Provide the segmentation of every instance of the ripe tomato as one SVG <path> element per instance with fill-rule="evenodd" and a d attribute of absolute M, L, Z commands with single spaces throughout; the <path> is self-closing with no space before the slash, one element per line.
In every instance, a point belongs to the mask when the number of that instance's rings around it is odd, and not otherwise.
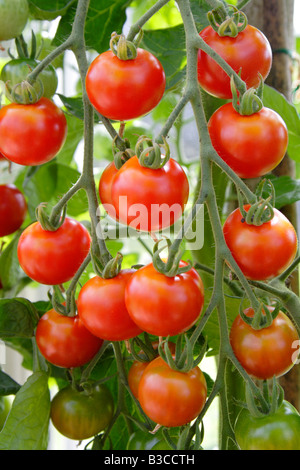
<path fill-rule="evenodd" d="M 51 419 L 54 426 L 60 433 L 70 439 L 81 441 L 93 437 L 105 429 L 111 421 L 114 410 L 114 403 L 111 393 L 107 387 L 103 385 L 96 385 L 90 393 L 76 390 L 70 386 L 62 389 L 55 395 L 51 403 Z"/>
<path fill-rule="evenodd" d="M 14 59 L 5 64 L 1 72 L 1 79 L 4 83 L 9 82 L 9 88 L 12 88 L 16 85 L 21 83 L 28 75 L 39 63 L 37 60 L 27 58 L 25 59 Z M 53 66 L 50 64 L 39 74 L 39 78 L 42 82 L 44 91 L 43 96 L 47 98 L 52 98 L 56 91 L 58 84 L 58 80 L 56 72 Z M 39 85 L 35 85 L 34 88 L 39 89 Z"/>
<path fill-rule="evenodd" d="M 158 336 L 170 336 L 179 334 L 187 330 L 195 324 L 201 313 L 204 302 L 204 289 L 202 281 L 196 270 L 192 268 L 187 272 L 171 277 L 166 276 L 158 272 L 151 263 L 135 272 L 126 286 L 125 299 L 126 304 L 129 314 L 134 322 L 145 332 Z M 181 267 L 186 263 L 181 262 Z"/>
<path fill-rule="evenodd" d="M 24 29 L 27 23 L 29 15 L 29 9 L 27 0 L 1 0 L 0 5 L 0 41 L 6 41 L 20 36 Z"/>
<path fill-rule="evenodd" d="M 278 409 L 275 413 L 261 417 L 255 417 L 246 409 L 242 409 L 237 418 L 235 425 L 235 435 L 237 443 L 241 450 L 300 450 L 300 442 L 299 438 L 300 432 L 300 416 L 296 409 L 287 401 L 283 401 L 282 405 Z"/>
<path fill-rule="evenodd" d="M 135 360 L 131 366 L 129 370 L 127 380 L 128 378 L 128 384 L 131 391 L 135 398 L 138 398 L 138 389 L 139 383 L 144 371 L 149 363 L 150 363 L 150 361 L 140 362 L 142 361 Z M 172 354 L 175 354 L 175 344 L 168 341 L 168 345 L 170 350 Z M 153 342 L 152 344 L 154 348 L 154 349 L 158 349 L 158 342 Z"/>
<path fill-rule="evenodd" d="M 96 336 L 109 341 L 116 341 L 127 340 L 140 334 L 141 330 L 133 321 L 129 315 L 125 303 L 125 288 L 135 270 L 125 269 L 112 279 L 106 279 L 96 276 L 89 280 L 82 288 L 79 293 L 78 300 L 78 314 L 85 326 Z"/>
<path fill-rule="evenodd" d="M 110 162 L 104 170 L 101 176 L 99 184 L 99 194 L 100 200 L 104 208 L 108 215 L 115 219 L 117 218 L 115 209 L 112 200 L 111 189 L 113 180 L 118 171 L 114 163 L 115 162 Z"/>
<path fill-rule="evenodd" d="M 75 274 L 85 259 L 89 252 L 91 242 L 91 238 L 87 229 L 80 223 L 67 217 L 61 227 L 55 231 L 50 231 L 44 230 L 38 222 L 32 224 L 24 230 L 19 240 L 18 247 L 18 257 L 20 265 L 26 274 L 32 279 L 40 284 L 51 285 L 55 285 L 62 284 L 69 281 Z"/>
<path fill-rule="evenodd" d="M 294 366 L 293 357 L 295 350 L 297 344 L 299 347 L 299 337 L 296 329 L 292 322 L 284 313 L 280 311 L 270 326 L 259 330 L 254 329 L 243 320 L 239 314 L 235 319 L 230 330 L 230 340 L 232 348 L 236 357 L 248 374 L 258 379 L 266 380 L 275 376 L 278 377 L 283 375 Z M 243 312 L 250 318 L 254 316 L 254 312 L 252 308 L 248 308 Z M 270 306 L 268 310 L 272 311 L 274 309 Z"/>
<path fill-rule="evenodd" d="M 250 225 L 244 222 L 240 209 L 236 209 L 228 217 L 223 227 L 223 231 L 226 243 L 240 268 L 246 277 L 253 280 L 267 280 L 276 277 L 286 269 L 292 262 L 297 252 L 298 243 L 296 233 L 294 228 L 287 218 L 278 210 L 274 208 L 274 216 L 271 221 L 267 222 L 260 226 Z M 248 211 L 250 206 L 246 205 L 244 210 Z"/>
<path fill-rule="evenodd" d="M 11 234 L 17 231 L 22 225 L 26 217 L 27 211 L 27 204 L 24 195 L 14 185 L 10 184 L 0 185 L 0 222 L 1 220 L 0 229 L 0 238 Z"/>
<path fill-rule="evenodd" d="M 170 159 L 161 169 L 152 169 L 141 166 L 136 156 L 129 159 L 116 174 L 113 179 L 111 192 L 113 204 L 119 221 L 127 225 L 136 230 L 152 232 L 163 229 L 172 225 L 177 221 L 184 211 L 184 207 L 188 200 L 189 192 L 189 185 L 187 177 L 183 169 L 174 159 Z"/>
<path fill-rule="evenodd" d="M 26 166 L 34 166 L 43 164 L 53 159 L 62 147 L 65 141 L 67 132 L 67 122 L 64 113 L 53 102 L 46 98 L 43 98 L 36 103 L 24 105 L 13 103 L 3 107 L 0 111 L 0 151 L 9 161 Z"/>
<path fill-rule="evenodd" d="M 248 88 L 252 87 L 256 88 L 259 84 L 260 74 L 264 80 L 268 75 L 272 64 L 272 51 L 269 42 L 262 32 L 249 24 L 247 27 L 235 37 L 226 36 L 222 37 L 209 25 L 201 31 L 200 35 L 204 41 L 228 63 L 237 74 L 241 73 L 241 78 L 246 84 Z M 210 94 L 223 99 L 231 99 L 232 95 L 230 85 L 230 78 L 222 68 L 211 58 L 203 51 L 199 49 L 198 56 L 198 79 L 199 83 L 204 90 Z"/>
<path fill-rule="evenodd" d="M 68 368 L 81 367 L 90 361 L 95 355 L 103 344 L 103 340 L 94 336 L 87 330 L 78 316 L 70 317 L 58 313 L 53 309 L 43 315 L 39 321 L 36 330 L 36 343 L 41 353 L 47 361 L 59 367 Z"/>
<path fill-rule="evenodd" d="M 129 60 L 121 60 L 110 50 L 99 55 L 91 64 L 88 70 L 86 78 L 86 87 L 89 98 L 92 104 L 99 113 L 112 120 L 123 121 L 129 120 L 140 117 L 150 112 L 160 101 L 164 93 L 166 82 L 164 70 L 157 58 L 147 51 L 142 49 L 137 49 L 137 58 Z"/>
<path fill-rule="evenodd" d="M 190 422 L 198 416 L 202 410 L 207 397 L 207 387 L 205 378 L 199 367 L 195 367 L 190 371 L 186 373 L 179 372 L 172 369 L 167 364 L 161 357 L 157 357 L 148 365 L 143 374 L 140 381 L 138 391 L 138 399 L 143 410 L 150 419 L 156 423 L 168 427 L 175 427 L 184 425 Z"/>
<path fill-rule="evenodd" d="M 208 128 L 213 146 L 222 159 L 242 178 L 254 178 L 262 176 L 274 169 L 280 162 L 283 158 L 287 149 L 288 141 L 288 134 L 286 125 L 282 118 L 274 111 L 268 108 L 264 107 L 258 112 L 248 116 L 240 115 L 233 107 L 231 103 L 227 103 L 215 111 L 208 123 Z"/>

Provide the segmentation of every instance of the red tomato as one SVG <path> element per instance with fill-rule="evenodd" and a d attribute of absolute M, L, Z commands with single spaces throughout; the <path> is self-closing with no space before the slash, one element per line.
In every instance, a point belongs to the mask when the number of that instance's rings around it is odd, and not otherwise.
<path fill-rule="evenodd" d="M 132 393 L 135 397 L 136 398 L 138 398 L 138 386 L 144 371 L 148 365 L 151 361 L 146 362 L 142 362 L 138 360 L 134 361 L 129 370 L 128 375 L 128 384 L 130 388 Z M 170 350 L 172 354 L 175 354 L 175 344 L 168 341 L 168 345 Z M 153 342 L 152 345 L 154 349 L 158 349 L 159 342 L 157 341 L 158 342 Z"/>
<path fill-rule="evenodd" d="M 153 232 L 166 228 L 174 224 L 180 217 L 184 211 L 184 207 L 188 200 L 189 192 L 189 183 L 186 175 L 183 169 L 174 159 L 170 159 L 161 169 L 152 169 L 141 166 L 136 156 L 129 159 L 121 168 L 113 178 L 111 191 L 113 204 L 119 221 L 127 225 L 136 230 Z"/>
<path fill-rule="evenodd" d="M 245 222 L 241 214 L 240 209 L 236 209 L 228 217 L 223 227 L 223 231 L 226 243 L 232 254 L 235 260 L 246 277 L 253 280 L 267 280 L 277 276 L 290 266 L 297 252 L 298 244 L 296 232 L 293 226 L 285 216 L 278 210 L 274 208 L 274 216 L 271 221 L 267 222 L 260 226 L 250 225 Z M 246 205 L 244 210 L 248 211 L 250 206 Z"/>
<path fill-rule="evenodd" d="M 87 330 L 78 316 L 70 317 L 58 313 L 53 309 L 42 316 L 38 323 L 36 330 L 36 339 L 37 345 L 41 353 L 48 362 L 59 367 L 70 368 L 81 367 L 90 361 L 99 350 L 104 341 L 94 336 Z"/>
<path fill-rule="evenodd" d="M 207 396 L 207 387 L 205 378 L 199 367 L 196 367 L 187 373 L 178 372 L 169 367 L 160 356 L 152 361 L 145 370 L 140 381 L 138 389 L 138 399 L 142 408 L 148 417 L 157 424 L 168 427 L 173 427 L 182 426 L 190 422 L 198 416 L 203 409 Z"/>
<path fill-rule="evenodd" d="M 208 123 L 208 128 L 213 146 L 222 159 L 242 178 L 254 178 L 262 176 L 274 169 L 280 162 L 283 158 L 287 149 L 288 141 L 288 134 L 286 125 L 282 118 L 274 111 L 268 108 L 264 107 L 258 112 L 248 116 L 240 115 L 233 107 L 231 103 L 227 103 L 214 112 Z"/>
<path fill-rule="evenodd" d="M 46 98 L 43 98 L 35 104 L 24 105 L 12 103 L 3 107 L 0 111 L 0 151 L 9 161 L 26 166 L 34 166 L 43 164 L 53 159 L 62 147 L 65 141 L 67 132 L 67 122 L 64 113 L 53 102 Z"/>
<path fill-rule="evenodd" d="M 26 217 L 27 211 L 27 204 L 24 195 L 14 185 L 9 184 L 5 185 L 0 185 L 0 238 L 11 234 L 17 231 L 22 225 Z"/>
<path fill-rule="evenodd" d="M 111 162 L 104 170 L 101 176 L 99 184 L 99 194 L 100 200 L 105 210 L 112 218 L 116 219 L 116 211 L 113 204 L 112 199 L 111 191 L 113 179 L 118 171 L 114 163 L 115 162 Z"/>
<path fill-rule="evenodd" d="M 99 113 L 110 119 L 120 121 L 124 121 L 136 118 L 144 115 L 150 112 L 160 101 L 164 93 L 166 82 L 164 70 L 157 58 L 147 51 L 142 49 L 137 49 L 137 58 L 129 60 L 121 60 L 110 50 L 99 55 L 91 64 L 87 73 L 86 80 L 86 87 L 89 98 L 92 104 Z"/>
<path fill-rule="evenodd" d="M 128 311 L 133 321 L 144 331 L 157 336 L 170 336 L 179 334 L 187 330 L 195 324 L 201 313 L 204 302 L 204 289 L 202 281 L 196 270 L 192 268 L 187 272 L 172 277 L 168 277 L 158 272 L 151 263 L 135 272 L 126 287 L 125 300 Z M 186 263 L 181 262 L 181 267 Z"/>
<path fill-rule="evenodd" d="M 55 231 L 51 231 L 43 230 L 39 222 L 34 223 L 24 230 L 19 240 L 18 247 L 18 256 L 20 264 L 25 273 L 32 279 L 41 284 L 50 285 L 55 285 L 62 284 L 69 281 L 75 274 L 85 259 L 89 252 L 91 242 L 91 238 L 87 229 L 80 223 L 67 217 L 61 227 Z"/>
<path fill-rule="evenodd" d="M 280 311 L 270 326 L 259 330 L 255 330 L 242 319 L 240 315 L 237 316 L 232 325 L 230 333 L 230 341 L 235 355 L 247 373 L 255 378 L 265 380 L 272 378 L 274 376 L 278 377 L 283 375 L 294 366 L 293 357 L 296 348 L 299 348 L 299 339 L 296 328 L 288 317 L 284 313 Z M 248 308 L 243 312 L 250 318 L 254 316 L 254 312 L 252 308 Z M 273 311 L 272 306 L 268 310 Z"/>
<path fill-rule="evenodd" d="M 141 330 L 132 320 L 129 315 L 125 303 L 125 288 L 135 270 L 127 270 L 123 270 L 116 276 L 110 279 L 106 279 L 96 276 L 89 280 L 82 288 L 78 297 L 78 314 L 84 324 L 94 335 L 109 341 L 116 341 L 127 340 L 140 334 Z"/>
<path fill-rule="evenodd" d="M 209 25 L 201 31 L 200 35 L 204 41 L 228 63 L 236 73 L 241 72 L 241 79 L 246 82 L 247 88 L 253 87 L 256 88 L 259 84 L 260 74 L 264 80 L 268 75 L 272 64 L 272 51 L 269 42 L 262 32 L 249 24 L 236 38 L 227 36 L 222 37 Z M 230 78 L 222 68 L 211 58 L 203 51 L 199 49 L 198 56 L 198 79 L 199 83 L 204 90 L 210 94 L 223 99 L 231 99 L 232 95 L 230 85 Z"/>

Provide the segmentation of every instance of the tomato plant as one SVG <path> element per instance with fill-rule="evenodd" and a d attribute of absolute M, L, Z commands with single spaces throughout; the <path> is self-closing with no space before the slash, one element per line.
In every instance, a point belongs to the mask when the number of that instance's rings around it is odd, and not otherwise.
<path fill-rule="evenodd" d="M 281 273 L 291 264 L 297 253 L 298 244 L 296 232 L 293 226 L 289 221 L 279 210 L 275 209 L 273 219 L 259 226 L 247 224 L 242 217 L 240 209 L 236 209 L 229 215 L 224 224 L 223 230 L 226 243 L 238 265 L 246 277 L 253 280 L 265 280 L 273 278 L 277 276 Z M 245 210 L 249 211 L 249 205 L 245 205 Z"/>
<path fill-rule="evenodd" d="M 96 276 L 89 280 L 81 289 L 78 298 L 78 314 L 84 324 L 94 335 L 106 340 L 115 341 L 127 340 L 141 333 L 141 329 L 136 325 L 129 315 L 125 303 L 125 289 L 135 270 L 127 270 L 123 270 L 117 275 L 111 279 L 106 279 Z"/>
<path fill-rule="evenodd" d="M 239 114 L 233 107 L 231 103 L 227 103 L 216 110 L 209 120 L 208 127 L 213 146 L 222 159 L 242 178 L 254 178 L 262 176 L 268 173 L 272 170 L 280 163 L 284 156 L 287 149 L 288 141 L 288 134 L 286 125 L 282 119 L 276 112 L 271 109 L 264 107 L 258 112 L 247 116 Z"/>
<path fill-rule="evenodd" d="M 50 100 L 46 98 L 41 98 L 37 103 L 21 105 L 22 104 L 12 103 L 3 107 L 0 111 L 0 152 L 9 160 L 20 165 L 31 166 L 41 165 L 53 159 L 61 149 L 65 141 L 67 132 L 67 122 L 63 111 L 59 108 Z"/>
<path fill-rule="evenodd" d="M 3 427 L 5 423 L 7 417 L 11 408 L 11 402 L 9 398 L 5 396 L 4 397 L 0 397 L 0 432 Z"/>
<path fill-rule="evenodd" d="M 275 413 L 260 417 L 255 417 L 246 409 L 242 409 L 235 424 L 235 433 L 238 444 L 241 450 L 300 450 L 299 436 L 300 426 L 300 415 L 290 403 L 284 401 Z"/>
<path fill-rule="evenodd" d="M 138 389 L 138 399 L 145 413 L 156 423 L 169 427 L 174 427 L 181 426 L 188 423 L 197 417 L 200 413 L 205 403 L 207 395 L 207 387 L 205 378 L 201 370 L 197 367 L 186 373 L 179 372 L 172 369 L 167 364 L 160 356 L 152 361 L 145 370 L 140 381 Z"/>
<path fill-rule="evenodd" d="M 5 185 L 0 185 L 0 218 L 1 222 L 0 229 L 0 237 L 5 237 L 3 236 L 9 235 L 17 231 L 22 225 L 25 220 L 27 213 L 27 204 L 23 193 L 14 186 L 15 185 L 7 184 Z"/>
<path fill-rule="evenodd" d="M 70 368 L 81 367 L 90 361 L 99 350 L 103 343 L 101 339 L 94 336 L 86 329 L 78 315 L 74 316 L 69 316 L 61 314 L 52 309 L 44 314 L 39 321 L 37 326 L 35 335 L 38 348 L 47 361 L 59 367 Z"/>
<path fill-rule="evenodd" d="M 126 287 L 125 300 L 129 314 L 134 322 L 144 331 L 157 336 L 170 336 L 179 334 L 187 330 L 193 326 L 200 316 L 204 303 L 204 288 L 202 280 L 197 271 L 193 268 L 186 272 L 173 277 L 169 277 L 157 271 L 151 263 L 138 270 L 129 281 Z M 187 311 L 186 305 L 190 306 Z M 181 261 L 181 265 L 186 264 Z"/>
<path fill-rule="evenodd" d="M 107 387 L 103 385 L 93 385 L 92 389 L 88 391 L 79 391 L 70 386 L 62 389 L 54 396 L 51 405 L 51 419 L 54 426 L 62 435 L 74 440 L 84 440 L 96 435 L 105 429 L 112 419 L 114 408 L 114 402 L 111 393 Z"/>
<path fill-rule="evenodd" d="M 120 59 L 110 50 L 98 55 L 94 61 L 90 65 L 86 78 L 86 87 L 89 98 L 92 104 L 99 113 L 110 119 L 120 121 L 127 121 L 144 115 L 150 112 L 160 101 L 164 93 L 166 81 L 164 71 L 159 60 L 146 50 L 138 48 L 136 58 L 125 60 Z"/>
<path fill-rule="evenodd" d="M 0 41 L 6 41 L 15 38 L 20 35 L 23 31 L 27 23 L 29 16 L 29 11 L 28 4 L 27 0 L 2 0 L 0 6 Z"/>
<path fill-rule="evenodd" d="M 172 450 L 172 448 L 167 442 L 162 435 L 162 433 L 158 432 L 154 435 L 149 433 L 147 434 L 142 431 L 135 431 L 130 437 L 127 446 L 126 450 L 143 450 L 147 451 L 152 450 Z"/>
<path fill-rule="evenodd" d="M 25 80 L 28 75 L 39 63 L 37 60 L 28 58 L 26 59 L 20 58 L 18 59 L 13 59 L 4 65 L 3 69 L 2 67 L 0 78 L 4 83 L 8 82 L 9 89 L 11 89 L 18 84 Z M 48 67 L 43 70 L 39 76 L 43 86 L 43 96 L 50 99 L 52 98 L 56 91 L 58 86 L 58 79 L 55 68 L 50 64 Z M 39 92 L 40 85 L 33 85 Z"/>
<path fill-rule="evenodd" d="M 177 221 L 182 214 L 188 200 L 189 190 L 189 184 L 185 173 L 181 166 L 172 158 L 161 169 L 154 169 L 143 167 L 136 156 L 129 159 L 113 177 L 111 187 L 111 198 L 119 221 L 137 230 L 150 232 L 157 231 L 172 225 Z"/>
<path fill-rule="evenodd" d="M 230 341 L 235 355 L 246 371 L 252 376 L 258 379 L 265 380 L 283 375 L 291 369 L 293 365 L 293 356 L 295 352 L 295 346 L 299 341 L 299 337 L 296 328 L 290 319 L 284 313 L 280 311 L 270 326 L 260 329 L 255 329 L 244 321 L 240 315 L 236 317 L 231 327 L 230 334 Z M 250 318 L 254 316 L 254 309 L 248 308 L 243 312 Z M 268 310 L 273 311 L 272 306 Z"/>
<path fill-rule="evenodd" d="M 235 72 L 238 73 L 245 82 L 248 88 L 253 87 L 258 87 L 261 78 L 265 80 L 270 71 L 272 63 L 272 51 L 269 42 L 263 33 L 259 30 L 251 25 L 247 25 L 243 31 L 239 32 L 236 37 L 224 36 L 220 36 L 210 25 L 203 29 L 200 33 L 201 38 L 230 65 Z M 230 78 L 222 68 L 217 64 L 215 60 L 202 50 L 199 50 L 198 57 L 198 79 L 199 83 L 204 90 L 217 97 L 224 99 L 228 99 L 232 98 L 230 83 Z"/>
<path fill-rule="evenodd" d="M 87 256 L 89 252 L 91 240 L 88 230 L 79 222 L 70 218 L 66 218 L 61 226 L 56 231 L 44 230 L 39 222 L 33 223 L 24 230 L 18 242 L 18 258 L 21 266 L 25 273 L 32 279 L 41 284 L 50 285 L 55 285 L 62 284 L 70 280 L 75 274 Z"/>

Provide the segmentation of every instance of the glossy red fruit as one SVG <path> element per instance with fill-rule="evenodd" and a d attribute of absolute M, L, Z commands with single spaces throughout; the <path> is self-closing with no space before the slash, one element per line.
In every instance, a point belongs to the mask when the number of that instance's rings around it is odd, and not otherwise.
<path fill-rule="evenodd" d="M 32 279 L 41 284 L 50 285 L 58 285 L 69 281 L 75 274 L 89 253 L 91 238 L 87 229 L 79 222 L 70 218 L 66 218 L 62 226 L 55 231 L 48 231 L 43 229 L 39 222 L 34 223 L 25 229 L 19 240 L 18 247 L 18 257 L 20 265 L 26 274 Z"/>
<path fill-rule="evenodd" d="M 104 341 L 94 336 L 87 330 L 78 316 L 69 317 L 58 313 L 53 309 L 42 316 L 38 323 L 36 331 L 36 340 L 38 348 L 47 361 L 59 367 L 66 368 L 70 368 L 81 367 L 90 361 L 99 350 Z"/>
<path fill-rule="evenodd" d="M 19 190 L 12 184 L 6 184 L 4 185 L 0 185 L 0 237 L 3 237 L 12 234 L 18 230 L 22 225 L 26 217 L 27 211 L 27 204 L 23 193 Z"/>

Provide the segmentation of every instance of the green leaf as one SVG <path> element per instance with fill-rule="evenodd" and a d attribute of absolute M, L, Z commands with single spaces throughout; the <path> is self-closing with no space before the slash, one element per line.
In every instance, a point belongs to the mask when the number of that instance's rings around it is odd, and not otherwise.
<path fill-rule="evenodd" d="M 14 395 L 18 392 L 21 387 L 18 383 L 7 374 L 0 370 L 0 396 L 3 396 Z"/>
<path fill-rule="evenodd" d="M 21 271 L 18 259 L 17 252 L 18 243 L 20 235 L 20 232 L 18 232 L 11 242 L 10 242 L 2 252 L 0 258 L 0 276 L 2 284 L 5 290 L 11 289 L 17 286 L 21 276 Z"/>
<path fill-rule="evenodd" d="M 67 11 L 70 6 L 76 2 L 76 0 L 28 0 L 30 12 L 33 18 L 38 19 L 53 20 L 59 16 L 63 16 Z"/>
<path fill-rule="evenodd" d="M 69 113 L 73 116 L 83 121 L 84 119 L 84 108 L 82 96 L 71 97 L 67 97 L 63 95 L 58 93 L 57 95 L 58 95 L 66 109 L 68 113 Z M 95 123 L 99 123 L 100 122 L 99 118 L 95 112 L 94 115 L 94 119 Z"/>
<path fill-rule="evenodd" d="M 34 306 L 29 300 L 21 298 L 17 298 L 15 299 L 4 299 L 0 300 L 0 338 L 3 339 L 12 337 L 25 338 L 32 338 L 34 334 L 34 330 L 38 317 L 37 311 Z"/>
<path fill-rule="evenodd" d="M 278 113 L 282 118 L 285 122 L 288 130 L 289 142 L 287 151 L 290 158 L 300 163 L 300 118 L 298 113 L 294 105 L 288 102 L 288 100 L 283 95 L 273 88 L 267 85 L 264 85 L 263 98 L 264 107 L 265 106 L 272 109 Z"/>
<path fill-rule="evenodd" d="M 0 433 L 0 450 L 47 450 L 48 442 L 48 434 L 50 411 L 50 395 L 48 385 L 48 377 L 46 373 L 42 372 L 36 372 L 31 375 L 17 393 L 13 402 L 11 410 L 8 416 L 4 427 Z"/>
<path fill-rule="evenodd" d="M 141 47 L 152 53 L 161 63 L 164 69 L 166 76 L 166 90 L 174 87 L 185 77 L 186 57 L 186 51 L 184 29 L 182 25 L 178 25 L 174 27 L 165 29 L 151 30 L 144 31 L 143 41 L 142 39 Z"/>
<path fill-rule="evenodd" d="M 294 179 L 287 175 L 277 177 L 273 175 L 266 175 L 266 178 L 270 180 L 274 186 L 275 192 L 275 208 L 279 209 L 286 205 L 292 204 L 300 200 L 300 179 Z"/>
<path fill-rule="evenodd" d="M 87 16 L 85 28 L 86 47 L 92 49 L 99 53 L 103 52 L 109 48 L 109 43 L 112 31 L 120 33 L 126 20 L 126 8 L 131 2 L 131 0 L 91 0 Z M 55 45 L 61 44 L 70 34 L 76 11 L 75 7 L 71 6 L 61 20 L 55 37 L 53 41 Z"/>
<path fill-rule="evenodd" d="M 60 163 L 64 163 L 66 166 L 71 164 L 76 150 L 79 143 L 83 138 L 83 130 L 84 126 L 83 121 L 79 120 L 74 116 L 71 116 L 67 114 L 66 115 L 68 130 L 67 137 L 65 142 L 62 148 L 56 157 L 56 161 Z"/>

